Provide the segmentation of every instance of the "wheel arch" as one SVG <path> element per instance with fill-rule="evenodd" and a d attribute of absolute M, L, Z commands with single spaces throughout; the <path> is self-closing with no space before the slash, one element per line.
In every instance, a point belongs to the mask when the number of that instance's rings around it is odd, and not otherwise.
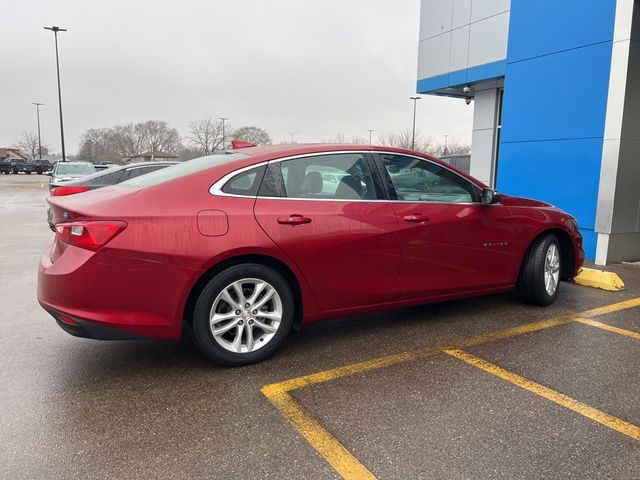
<path fill-rule="evenodd" d="M 518 272 L 520 274 L 527 258 L 528 253 L 537 240 L 547 235 L 552 234 L 556 236 L 560 244 L 561 256 L 561 263 L 560 276 L 561 280 L 568 280 L 574 277 L 573 276 L 575 267 L 576 255 L 572 238 L 564 229 L 555 227 L 557 228 L 549 228 L 537 233 L 530 241 L 521 260 Z"/>
<path fill-rule="evenodd" d="M 280 260 L 274 257 L 263 254 L 243 254 L 227 258 L 213 265 L 200 276 L 193 285 L 187 297 L 184 308 L 183 315 L 183 324 L 190 325 L 192 320 L 196 301 L 201 292 L 210 280 L 218 274 L 228 268 L 239 264 L 250 263 L 263 265 L 273 269 L 282 275 L 287 283 L 290 287 L 294 300 L 295 308 L 293 328 L 298 330 L 302 324 L 303 312 L 303 297 L 300 283 L 297 277 L 290 267 Z"/>

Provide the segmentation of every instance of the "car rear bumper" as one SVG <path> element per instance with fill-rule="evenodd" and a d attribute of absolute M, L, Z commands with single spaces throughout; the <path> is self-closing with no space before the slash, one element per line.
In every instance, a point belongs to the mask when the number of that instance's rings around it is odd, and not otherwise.
<path fill-rule="evenodd" d="M 74 317 L 62 312 L 58 312 L 42 302 L 40 302 L 41 306 L 49 313 L 53 316 L 60 328 L 72 336 L 101 340 L 142 340 L 147 338 L 145 337 L 124 331 L 104 325 L 100 323 Z"/>
<path fill-rule="evenodd" d="M 76 336 L 99 339 L 176 339 L 182 336 L 183 291 L 188 279 L 186 272 L 166 264 L 122 256 L 110 255 L 69 246 L 53 264 L 51 260 L 51 247 L 41 256 L 38 275 L 38 299 L 43 308 L 51 314 L 66 332 Z"/>

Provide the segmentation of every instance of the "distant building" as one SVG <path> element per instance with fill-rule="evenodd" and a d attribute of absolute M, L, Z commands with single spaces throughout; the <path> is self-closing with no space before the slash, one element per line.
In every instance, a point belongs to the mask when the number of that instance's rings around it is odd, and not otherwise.
<path fill-rule="evenodd" d="M 155 152 L 147 151 L 135 156 L 129 158 L 125 161 L 132 163 L 136 162 L 151 161 L 175 161 L 178 159 L 178 155 L 176 154 L 165 152 Z"/>
<path fill-rule="evenodd" d="M 536 198 L 557 205 L 578 219 L 587 257 L 599 264 L 640 259 L 640 165 L 638 161 L 640 138 L 640 0 L 421 0 L 417 93 L 455 97 L 474 103 L 470 174 L 507 194 Z"/>
<path fill-rule="evenodd" d="M 27 161 L 27 158 L 20 153 L 19 149 L 9 148 L 0 148 L 0 161 Z"/>
<path fill-rule="evenodd" d="M 470 164 L 471 154 L 452 154 L 448 155 L 443 155 L 437 158 L 465 172 L 466 173 L 470 173 Z"/>

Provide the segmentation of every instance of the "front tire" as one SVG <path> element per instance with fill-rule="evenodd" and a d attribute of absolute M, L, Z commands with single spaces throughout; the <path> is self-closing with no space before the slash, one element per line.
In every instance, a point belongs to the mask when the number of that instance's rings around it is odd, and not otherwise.
<path fill-rule="evenodd" d="M 549 234 L 535 240 L 525 255 L 518 280 L 517 289 L 519 295 L 522 300 L 531 304 L 545 306 L 552 304 L 558 295 L 560 279 L 561 257 L 560 243 L 555 235 Z"/>
<path fill-rule="evenodd" d="M 274 353 L 284 341 L 292 326 L 294 315 L 294 300 L 289 285 L 279 273 L 268 267 L 258 264 L 240 264 L 229 268 L 216 275 L 203 289 L 196 302 L 192 323 L 193 336 L 196 344 L 207 357 L 217 363 L 229 366 L 240 366 L 262 361 Z"/>

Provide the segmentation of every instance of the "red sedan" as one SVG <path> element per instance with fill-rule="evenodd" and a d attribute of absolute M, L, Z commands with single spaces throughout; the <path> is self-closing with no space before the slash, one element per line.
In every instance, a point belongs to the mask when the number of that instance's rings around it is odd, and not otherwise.
<path fill-rule="evenodd" d="M 56 232 L 54 243 L 42 257 L 39 269 L 38 300 L 66 332 L 77 336 L 104 339 L 148 338 L 177 339 L 188 329 L 199 348 L 212 360 L 229 366 L 258 362 L 275 352 L 293 326 L 333 317 L 505 291 L 516 288 L 523 301 L 546 306 L 557 298 L 560 279 L 574 278 L 583 262 L 582 238 L 575 218 L 541 201 L 499 195 L 477 180 L 429 156 L 395 148 L 345 145 L 295 145 L 246 148 L 196 159 L 142 176 L 114 186 L 66 197 L 49 197 Z"/>

